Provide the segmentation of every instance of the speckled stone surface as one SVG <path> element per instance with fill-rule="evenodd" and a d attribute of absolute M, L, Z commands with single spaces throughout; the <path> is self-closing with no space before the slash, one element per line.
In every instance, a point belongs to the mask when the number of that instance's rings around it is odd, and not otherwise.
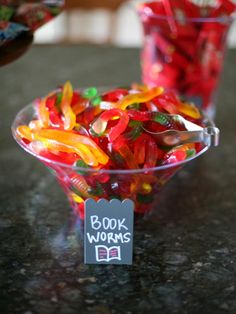
<path fill-rule="evenodd" d="M 132 81 L 138 81 L 140 77 L 138 50 L 130 49 L 103 48 L 86 46 L 56 47 L 45 46 L 32 48 L 23 58 L 8 66 L 0 69 L 0 242 L 0 314 L 18 313 L 23 314 L 79 314 L 89 313 L 98 314 L 123 313 L 128 314 L 155 313 L 213 314 L 236 313 L 236 155 L 235 135 L 236 131 L 236 51 L 232 50 L 228 53 L 226 67 L 223 77 L 218 102 L 217 123 L 221 130 L 221 144 L 219 148 L 213 149 L 187 166 L 175 176 L 163 190 L 158 205 L 153 213 L 135 225 L 134 264 L 130 266 L 85 266 L 83 262 L 80 224 L 73 216 L 66 199 L 54 179 L 40 163 L 19 148 L 11 137 L 10 126 L 17 111 L 38 95 L 43 95 L 69 78 L 75 86 L 108 85 L 125 85 Z"/>

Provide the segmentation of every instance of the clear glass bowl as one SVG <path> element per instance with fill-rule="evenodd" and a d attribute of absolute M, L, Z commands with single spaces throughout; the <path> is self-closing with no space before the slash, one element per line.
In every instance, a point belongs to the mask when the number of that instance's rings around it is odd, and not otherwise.
<path fill-rule="evenodd" d="M 23 142 L 16 132 L 18 126 L 29 123 L 32 119 L 36 117 L 36 111 L 32 103 L 21 110 L 17 115 L 12 125 L 12 133 L 17 143 L 26 151 L 38 159 L 50 170 L 52 174 L 56 176 L 57 180 L 67 196 L 74 211 L 80 218 L 84 219 L 84 201 L 89 198 L 97 200 L 104 198 L 108 200 L 115 198 L 122 200 L 127 198 L 132 199 L 135 203 L 135 214 L 143 214 L 154 208 L 161 189 L 172 176 L 187 163 L 198 157 L 208 150 L 208 146 L 204 146 L 196 155 L 178 163 L 165 165 L 147 169 L 119 170 L 97 170 L 73 166 L 48 159 L 30 150 L 26 143 Z"/>

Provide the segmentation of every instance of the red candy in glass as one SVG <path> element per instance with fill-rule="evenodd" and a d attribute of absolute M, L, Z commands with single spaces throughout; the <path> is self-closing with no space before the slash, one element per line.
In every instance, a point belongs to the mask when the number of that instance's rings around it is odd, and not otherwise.
<path fill-rule="evenodd" d="M 213 5 L 208 5 L 209 1 L 198 1 L 166 0 L 141 3 L 138 8 L 139 15 L 143 25 L 144 35 L 144 45 L 141 56 L 142 72 L 143 82 L 150 86 L 163 86 L 178 93 L 188 101 L 192 101 L 196 104 L 208 114 L 213 117 L 215 111 L 214 106 L 217 86 L 222 68 L 226 43 L 226 36 L 233 19 L 232 15 L 236 9 L 236 5 L 230 0 L 216 0 Z"/>
<path fill-rule="evenodd" d="M 64 5 L 64 0 L 52 0 L 48 1 L 38 0 L 0 0 L 0 66 L 5 65 L 17 59 L 28 50 L 33 40 L 33 33 L 40 27 L 51 20 L 60 13 Z"/>
<path fill-rule="evenodd" d="M 183 130 L 183 126 L 177 121 L 173 122 L 168 114 L 175 113 L 200 126 L 204 125 L 204 120 L 200 112 L 194 105 L 181 102 L 176 95 L 161 88 L 135 85 L 125 89 L 114 89 L 100 94 L 96 88 L 90 88 L 84 91 L 74 90 L 68 81 L 64 86 L 52 92 L 48 96 L 38 99 L 31 105 L 22 110 L 16 118 L 12 128 L 14 137 L 21 146 L 40 160 L 56 175 L 58 181 L 67 195 L 75 212 L 83 219 L 84 215 L 84 201 L 89 198 L 97 200 L 101 198 L 109 199 L 116 198 L 122 200 L 130 197 L 135 203 L 135 213 L 144 213 L 152 208 L 154 200 L 160 189 L 181 166 L 185 162 L 205 151 L 207 147 L 200 143 L 188 143 L 177 146 L 160 146 L 153 135 L 146 130 L 148 126 L 155 131 L 163 131 L 172 129 Z"/>

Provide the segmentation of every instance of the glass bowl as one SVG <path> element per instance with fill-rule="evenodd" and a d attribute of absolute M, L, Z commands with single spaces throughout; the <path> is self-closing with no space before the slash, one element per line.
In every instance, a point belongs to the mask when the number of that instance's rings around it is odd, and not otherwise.
<path fill-rule="evenodd" d="M 19 136 L 16 131 L 18 126 L 29 123 L 35 117 L 36 111 L 33 103 L 22 109 L 17 115 L 12 125 L 12 133 L 17 143 L 26 151 L 35 157 L 45 165 L 56 178 L 68 198 L 72 208 L 76 214 L 78 214 L 80 218 L 84 219 L 84 203 L 86 199 L 91 198 L 97 201 L 102 198 L 109 200 L 116 198 L 120 200 L 129 199 L 133 200 L 135 204 L 135 214 L 144 214 L 155 208 L 155 203 L 159 196 L 161 189 L 172 176 L 187 163 L 197 158 L 208 150 L 208 146 L 202 146 L 202 149 L 193 156 L 188 157 L 186 160 L 172 164 L 168 164 L 151 168 L 120 170 L 97 170 L 73 166 L 50 159 L 43 155 L 31 150 L 27 145 Z M 208 119 L 207 124 L 212 124 Z"/>

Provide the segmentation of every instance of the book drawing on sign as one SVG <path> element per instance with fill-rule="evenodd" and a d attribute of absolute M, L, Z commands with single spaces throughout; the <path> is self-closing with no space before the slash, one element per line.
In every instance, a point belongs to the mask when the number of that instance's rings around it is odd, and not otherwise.
<path fill-rule="evenodd" d="M 121 260 L 120 247 L 118 246 L 113 246 L 109 248 L 106 246 L 102 245 L 98 245 L 96 246 L 95 247 L 96 257 L 96 261 L 100 262 L 103 261 L 109 262 L 111 260 Z"/>

